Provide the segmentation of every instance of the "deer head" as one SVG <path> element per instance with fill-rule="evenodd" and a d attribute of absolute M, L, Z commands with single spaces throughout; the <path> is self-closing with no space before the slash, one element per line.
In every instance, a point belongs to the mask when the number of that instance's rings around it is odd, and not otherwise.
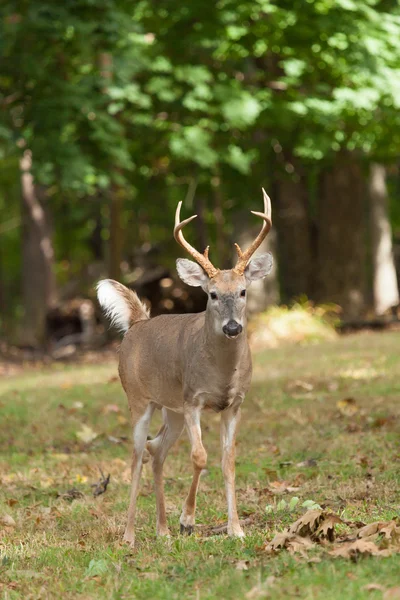
<path fill-rule="evenodd" d="M 264 212 L 251 212 L 263 219 L 262 229 L 256 238 L 247 250 L 243 252 L 237 244 L 235 244 L 238 256 L 236 266 L 229 270 L 221 270 L 214 267 L 208 257 L 209 247 L 201 254 L 186 241 L 182 232 L 182 228 L 198 216 L 196 214 L 181 222 L 180 213 L 182 202 L 179 202 L 176 212 L 174 234 L 176 241 L 194 258 L 196 262 L 185 259 L 177 259 L 177 269 L 179 276 L 186 284 L 197 287 L 201 286 L 208 296 L 207 311 L 207 317 L 211 319 L 215 333 L 219 335 L 224 335 L 230 339 L 235 339 L 242 333 L 245 322 L 246 296 L 247 287 L 251 282 L 265 277 L 270 272 L 273 262 L 271 253 L 267 253 L 251 258 L 267 235 L 272 225 L 270 199 L 263 188 Z"/>

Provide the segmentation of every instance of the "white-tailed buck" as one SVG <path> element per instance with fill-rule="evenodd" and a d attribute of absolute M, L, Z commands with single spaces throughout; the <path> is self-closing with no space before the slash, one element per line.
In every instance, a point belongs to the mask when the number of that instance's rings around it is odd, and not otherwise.
<path fill-rule="evenodd" d="M 184 238 L 182 230 L 195 216 L 180 222 L 181 203 L 177 206 L 174 233 L 175 240 L 197 261 L 177 259 L 177 270 L 181 279 L 189 285 L 202 287 L 208 297 L 206 311 L 198 314 L 164 315 L 151 318 L 147 309 L 133 291 L 112 280 L 100 281 L 97 288 L 99 302 L 113 323 L 125 333 L 119 353 L 119 375 L 127 396 L 132 417 L 133 431 L 132 483 L 127 522 L 124 539 L 134 545 L 134 523 L 138 490 L 144 455 L 151 454 L 157 510 L 157 533 L 162 536 L 169 535 L 166 519 L 163 478 L 163 464 L 170 449 L 186 427 L 191 445 L 191 458 L 193 466 L 193 478 L 180 518 L 181 532 L 192 533 L 195 521 L 196 496 L 201 472 L 206 466 L 207 454 L 202 442 L 200 417 L 203 408 L 221 412 L 222 467 L 225 484 L 228 509 L 228 534 L 240 537 L 244 535 L 238 519 L 235 494 L 235 436 L 240 417 L 240 408 L 250 384 L 252 371 L 251 353 L 246 335 L 246 288 L 252 281 L 266 277 L 272 266 L 271 254 L 262 254 L 250 260 L 268 233 L 272 225 L 270 200 L 263 189 L 264 212 L 252 212 L 263 219 L 262 229 L 250 247 L 244 253 L 236 243 L 238 262 L 232 270 L 220 270 L 214 267 L 208 257 L 208 248 L 202 254 L 194 249 Z M 163 424 L 154 439 L 146 441 L 152 414 L 156 408 L 163 410 Z"/>

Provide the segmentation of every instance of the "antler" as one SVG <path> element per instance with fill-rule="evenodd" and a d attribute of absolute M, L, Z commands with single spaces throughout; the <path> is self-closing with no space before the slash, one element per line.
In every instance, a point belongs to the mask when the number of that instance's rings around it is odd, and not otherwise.
<path fill-rule="evenodd" d="M 206 248 L 203 255 L 199 252 L 188 243 L 185 239 L 182 232 L 182 228 L 198 216 L 194 215 L 181 222 L 180 221 L 180 213 L 182 202 L 180 201 L 177 207 L 175 217 L 174 238 L 198 263 L 208 275 L 211 278 L 217 274 L 219 270 L 214 267 L 208 258 L 209 247 Z"/>
<path fill-rule="evenodd" d="M 244 253 L 236 242 L 235 245 L 238 255 L 238 260 L 236 265 L 233 270 L 238 274 L 242 275 L 251 257 L 260 245 L 270 231 L 272 225 L 271 206 L 271 200 L 262 187 L 264 203 L 264 212 L 250 211 L 255 215 L 261 217 L 264 221 L 260 232 L 248 249 Z"/>

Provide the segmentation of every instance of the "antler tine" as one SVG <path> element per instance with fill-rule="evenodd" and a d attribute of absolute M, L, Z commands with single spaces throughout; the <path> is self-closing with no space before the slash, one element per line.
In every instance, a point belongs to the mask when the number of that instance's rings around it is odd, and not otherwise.
<path fill-rule="evenodd" d="M 182 204 L 182 200 L 178 204 L 175 215 L 174 239 L 193 257 L 209 276 L 210 278 L 215 276 L 218 272 L 218 269 L 216 269 L 208 258 L 209 247 L 206 248 L 203 255 L 199 252 L 185 240 L 182 232 L 182 228 L 198 216 L 194 215 L 181 222 L 180 219 L 180 213 Z"/>
<path fill-rule="evenodd" d="M 261 217 L 263 221 L 262 229 L 256 238 L 250 246 L 244 253 L 236 243 L 235 245 L 238 255 L 238 260 L 236 265 L 233 270 L 239 274 L 243 274 L 244 271 L 251 257 L 260 245 L 270 231 L 272 224 L 272 217 L 271 202 L 269 197 L 263 188 L 262 188 L 264 204 L 264 212 L 250 211 L 255 215 Z"/>

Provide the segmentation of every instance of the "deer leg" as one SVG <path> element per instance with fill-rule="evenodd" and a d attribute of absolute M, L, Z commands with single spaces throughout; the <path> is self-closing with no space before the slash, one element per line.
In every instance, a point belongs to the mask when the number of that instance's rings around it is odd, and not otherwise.
<path fill-rule="evenodd" d="M 191 407 L 185 409 L 184 415 L 186 427 L 191 445 L 191 457 L 193 468 L 193 478 L 189 492 L 184 504 L 180 519 L 180 529 L 181 533 L 186 533 L 190 534 L 193 532 L 195 520 L 196 498 L 201 472 L 206 467 L 207 459 L 207 453 L 202 443 L 200 417 L 201 408 L 197 407 Z"/>
<path fill-rule="evenodd" d="M 132 478 L 130 500 L 127 519 L 127 523 L 124 535 L 124 540 L 133 546 L 135 540 L 134 525 L 136 509 L 136 504 L 142 468 L 143 453 L 145 446 L 150 423 L 155 407 L 151 402 L 147 407 L 140 411 L 138 411 L 132 415 L 133 425 L 133 435 L 132 474 Z"/>
<path fill-rule="evenodd" d="M 168 453 L 170 449 L 182 433 L 184 422 L 183 415 L 176 413 L 163 407 L 163 414 L 164 422 L 157 435 L 153 440 L 148 441 L 146 447 L 148 451 L 153 457 L 152 467 L 153 471 L 156 500 L 157 514 L 157 535 L 164 536 L 169 535 L 169 531 L 167 526 L 165 505 L 163 471 L 163 466 Z"/>
<path fill-rule="evenodd" d="M 235 444 L 237 427 L 240 420 L 240 407 L 234 406 L 228 408 L 221 413 L 221 430 L 222 468 L 225 484 L 226 495 L 228 508 L 228 535 L 239 537 L 244 537 L 244 533 L 240 526 L 237 511 L 235 489 Z"/>

